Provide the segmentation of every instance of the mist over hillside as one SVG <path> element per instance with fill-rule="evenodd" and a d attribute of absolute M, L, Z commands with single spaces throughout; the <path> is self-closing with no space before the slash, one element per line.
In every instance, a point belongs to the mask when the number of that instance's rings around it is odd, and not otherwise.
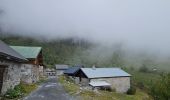
<path fill-rule="evenodd" d="M 170 65 L 168 55 L 167 57 L 159 55 L 159 54 L 151 52 L 141 50 L 141 51 L 132 50 L 122 43 L 120 42 L 110 45 L 102 45 L 98 43 L 89 42 L 89 41 L 83 39 L 73 38 L 57 39 L 49 41 L 45 40 L 41 40 L 32 38 L 10 35 L 2 35 L 2 33 L 0 39 L 4 41 L 10 45 L 14 45 L 35 46 L 39 46 L 43 47 L 44 62 L 47 66 L 51 67 L 55 64 L 70 64 L 68 65 L 82 64 L 86 66 L 86 67 L 90 67 L 93 65 L 95 65 L 99 67 L 113 67 L 130 68 L 132 67 L 137 69 L 141 67 L 144 63 L 149 69 L 158 68 L 160 71 L 165 70 L 169 70 L 168 66 Z"/>
<path fill-rule="evenodd" d="M 45 57 L 44 59 L 46 64 L 51 66 L 56 63 L 64 63 L 72 65 L 75 64 L 84 64 L 88 66 L 95 64 L 99 66 L 113 66 L 128 67 L 126 66 L 140 67 L 143 63 L 147 63 L 147 66 L 154 68 L 154 67 L 166 69 L 169 64 L 170 57 L 169 38 L 170 14 L 166 12 L 170 12 L 169 1 L 163 2 L 159 0 L 150 0 L 152 1 L 144 0 L 140 1 L 132 0 L 131 2 L 125 1 L 114 1 L 110 0 L 106 1 L 100 0 L 92 0 L 82 1 L 76 0 L 72 1 L 62 0 L 63 1 L 57 0 L 48 1 L 44 0 L 29 0 L 25 1 L 21 0 L 15 0 L 11 1 L 7 0 L 0 0 L 0 23 L 1 39 L 10 44 L 11 45 L 29 45 L 42 46 L 44 49 L 44 53 Z"/>
<path fill-rule="evenodd" d="M 43 39 L 50 40 L 61 38 L 79 38 L 88 40 L 88 41 L 100 43 L 106 45 L 110 45 L 121 42 L 131 48 L 140 50 L 142 49 L 150 52 L 154 52 L 166 55 L 170 53 L 169 43 L 170 21 L 170 14 L 167 12 L 170 12 L 170 1 L 150 0 L 151 1 L 146 0 L 138 1 L 134 0 L 130 1 L 117 1 L 109 0 L 105 1 L 101 0 L 90 0 L 82 1 L 76 0 L 72 1 L 64 0 L 53 0 L 49 1 L 43 0 L 11 0 L 0 0 L 0 28 L 4 33 L 8 33 L 11 35 L 18 35 L 23 36 Z"/>

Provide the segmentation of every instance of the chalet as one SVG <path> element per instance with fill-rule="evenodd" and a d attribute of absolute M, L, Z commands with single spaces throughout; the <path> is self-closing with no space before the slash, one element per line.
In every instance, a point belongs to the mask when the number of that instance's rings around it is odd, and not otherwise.
<path fill-rule="evenodd" d="M 90 85 L 94 87 L 101 86 L 110 85 L 111 88 L 116 90 L 116 92 L 123 93 L 127 92 L 127 91 L 130 87 L 130 77 L 132 76 L 121 69 L 119 68 L 81 68 L 76 74 L 75 76 L 80 78 L 80 84 L 84 85 L 87 86 L 85 85 Z"/>
<path fill-rule="evenodd" d="M 22 63 L 28 62 L 26 61 L 28 60 L 13 49 L 0 40 L 0 94 L 4 94 L 8 89 L 13 88 L 20 83 L 21 73 L 21 69 Z"/>
<path fill-rule="evenodd" d="M 55 65 L 56 71 L 56 75 L 63 75 L 63 72 L 68 69 L 68 65 L 61 65 L 57 64 Z"/>
<path fill-rule="evenodd" d="M 25 82 L 26 83 L 34 83 L 38 81 L 41 74 L 42 76 L 43 74 L 43 63 L 42 48 L 40 47 L 36 47 L 20 46 L 11 46 L 11 48 L 12 48 L 27 59 L 28 59 L 28 62 L 23 64 L 23 66 L 21 68 L 21 75 L 22 73 L 21 81 Z"/>

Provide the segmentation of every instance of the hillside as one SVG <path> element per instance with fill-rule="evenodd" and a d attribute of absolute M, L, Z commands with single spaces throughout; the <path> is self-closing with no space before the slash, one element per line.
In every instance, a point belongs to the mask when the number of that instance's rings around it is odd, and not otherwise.
<path fill-rule="evenodd" d="M 8 37 L 4 36 L 5 37 L 1 36 L 0 39 L 10 45 L 14 45 L 31 46 L 41 46 L 43 48 L 44 62 L 45 64 L 49 66 L 53 66 L 53 65 L 58 63 L 59 64 L 63 64 L 63 63 L 71 65 L 78 64 L 78 63 L 80 64 L 83 62 L 79 60 L 78 55 L 76 58 L 75 55 L 77 55 L 79 53 L 83 52 L 82 51 L 87 49 L 90 48 L 91 44 L 86 42 L 87 41 L 81 40 L 76 40 L 71 38 L 65 39 L 60 40 L 60 39 L 55 40 L 51 41 L 45 41 L 29 38 L 18 36 L 12 36 Z"/>
<path fill-rule="evenodd" d="M 9 35 L 11 36 L 5 36 L 1 34 L 0 35 L 1 35 L 0 39 L 10 45 L 34 46 L 41 46 L 43 49 L 44 60 L 44 64 L 50 67 L 54 65 L 55 64 L 67 64 L 69 65 L 82 64 L 88 67 L 92 66 L 92 65 L 110 67 L 115 66 L 117 67 L 137 69 L 144 65 L 150 69 L 156 68 L 161 71 L 168 71 L 170 70 L 168 66 L 170 65 L 169 60 L 170 59 L 167 59 L 163 60 L 159 58 L 142 52 L 141 54 L 136 54 L 126 50 L 122 45 L 123 44 L 116 44 L 112 47 L 100 46 L 98 44 L 92 43 L 86 40 L 75 38 L 70 38 L 50 40 L 50 41 L 43 39 L 36 39 L 25 37 L 19 36 L 15 36 Z M 160 61 L 158 60 L 162 60 L 163 61 Z"/>

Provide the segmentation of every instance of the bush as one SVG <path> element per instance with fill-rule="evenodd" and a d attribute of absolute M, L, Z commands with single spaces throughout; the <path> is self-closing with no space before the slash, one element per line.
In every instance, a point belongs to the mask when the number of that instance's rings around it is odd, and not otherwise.
<path fill-rule="evenodd" d="M 15 86 L 14 89 L 10 88 L 12 89 L 8 89 L 5 95 L 6 98 L 12 99 L 16 98 L 21 97 L 24 95 L 24 91 L 25 92 L 23 87 L 19 84 L 20 85 Z"/>
<path fill-rule="evenodd" d="M 31 85 L 20 83 L 20 84 L 15 86 L 13 90 L 12 88 L 7 90 L 6 95 L 5 93 L 4 98 L 6 100 L 5 98 L 10 99 L 14 99 L 23 97 L 24 95 L 29 93 L 33 90 L 36 89 L 37 85 L 35 84 L 31 84 Z"/>
<path fill-rule="evenodd" d="M 152 83 L 151 89 L 149 90 L 151 90 L 150 93 L 154 99 L 155 100 L 170 100 L 170 85 L 169 87 L 170 83 L 170 72 L 169 74 L 165 74 L 161 75 L 161 78 L 156 82 Z"/>
<path fill-rule="evenodd" d="M 127 94 L 130 95 L 134 95 L 136 92 L 136 88 L 133 86 L 131 86 L 129 90 L 128 88 Z"/>
<path fill-rule="evenodd" d="M 137 87 L 141 88 L 139 89 L 144 89 L 145 87 L 143 82 L 138 82 L 137 85 Z"/>
<path fill-rule="evenodd" d="M 149 69 L 145 66 L 147 65 L 142 65 L 139 69 L 140 72 L 149 72 Z"/>

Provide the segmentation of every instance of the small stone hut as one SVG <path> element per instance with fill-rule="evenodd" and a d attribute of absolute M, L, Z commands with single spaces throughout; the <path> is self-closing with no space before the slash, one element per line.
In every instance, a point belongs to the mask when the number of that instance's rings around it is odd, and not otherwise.
<path fill-rule="evenodd" d="M 43 60 L 42 49 L 41 47 L 37 47 L 23 46 L 11 46 L 12 48 L 27 59 L 28 59 L 28 62 L 23 64 L 21 68 L 21 75 L 22 73 L 21 81 L 22 81 L 29 84 L 37 82 L 40 79 L 38 78 L 42 76 L 39 75 L 43 75 Z"/>
<path fill-rule="evenodd" d="M 21 69 L 22 63 L 28 62 L 27 61 L 27 59 L 18 53 L 10 47 L 0 40 L 0 94 L 5 94 L 5 93 L 8 89 L 13 88 L 20 83 L 21 73 Z"/>
<path fill-rule="evenodd" d="M 80 79 L 80 84 L 84 85 L 86 85 L 84 86 L 89 85 L 90 82 L 93 82 L 93 84 L 96 80 L 96 83 L 100 81 L 104 81 L 111 85 L 111 89 L 112 88 L 116 90 L 116 92 L 123 93 L 127 92 L 127 91 L 130 87 L 130 79 L 131 75 L 119 68 L 82 68 L 76 73 L 76 77 L 79 77 Z"/>

